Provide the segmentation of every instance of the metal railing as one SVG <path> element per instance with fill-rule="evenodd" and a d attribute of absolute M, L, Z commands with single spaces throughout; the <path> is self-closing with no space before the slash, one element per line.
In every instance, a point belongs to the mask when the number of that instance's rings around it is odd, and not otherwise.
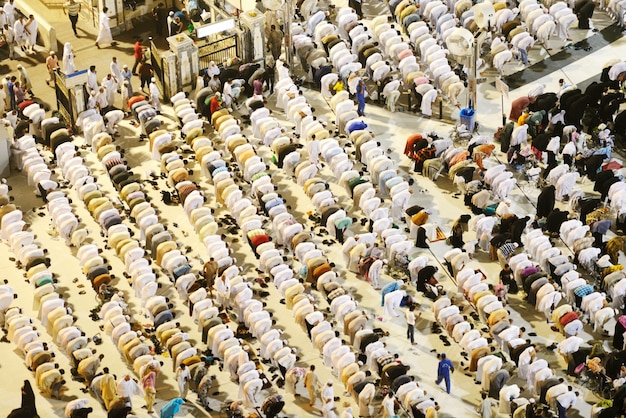
<path fill-rule="evenodd" d="M 81 10 L 79 16 L 84 17 L 80 20 L 87 20 L 87 21 L 91 20 L 94 27 L 97 27 L 99 24 L 99 16 L 97 6 L 93 5 L 91 0 L 81 0 L 80 2 L 81 6 Z"/>
<path fill-rule="evenodd" d="M 234 34 L 211 41 L 211 39 L 203 45 L 198 45 L 199 69 L 203 70 L 208 68 L 211 61 L 213 61 L 218 65 L 229 59 L 240 56 L 239 52 L 240 43 L 238 34 Z"/>

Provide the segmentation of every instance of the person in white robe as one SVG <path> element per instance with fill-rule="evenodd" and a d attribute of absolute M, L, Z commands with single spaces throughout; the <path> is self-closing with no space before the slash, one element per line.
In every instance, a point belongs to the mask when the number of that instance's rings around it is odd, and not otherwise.
<path fill-rule="evenodd" d="M 62 65 L 63 65 L 62 69 L 65 74 L 71 74 L 76 71 L 76 67 L 74 61 L 74 55 L 72 49 L 71 42 L 65 42 L 64 47 L 62 61 Z"/>
<path fill-rule="evenodd" d="M 27 35 L 25 27 L 24 17 L 20 16 L 15 22 L 13 26 L 14 40 L 15 44 L 23 51 L 26 51 Z M 5 7 L 6 9 L 6 4 Z"/>
<path fill-rule="evenodd" d="M 375 396 L 376 392 L 376 388 L 373 383 L 368 383 L 358 395 L 359 415 L 363 417 L 371 416 L 373 411 L 372 412 L 371 403 Z"/>
<path fill-rule="evenodd" d="M 384 314 L 389 317 L 398 317 L 399 315 L 396 309 L 399 308 L 403 298 L 406 296 L 406 291 L 402 290 L 396 290 L 385 295 Z"/>
<path fill-rule="evenodd" d="M 371 265 L 368 272 L 368 279 L 376 291 L 380 289 L 379 280 L 383 266 L 387 264 L 387 260 L 376 259 Z"/>
<path fill-rule="evenodd" d="M 438 90 L 432 89 L 423 94 L 422 99 L 420 110 L 421 110 L 422 115 L 427 116 L 432 116 L 432 106 L 435 101 L 439 95 Z"/>
<path fill-rule="evenodd" d="M 13 26 L 15 22 L 15 7 L 14 0 L 11 0 L 4 2 L 3 8 L 6 15 L 7 23 L 8 25 Z"/>
<path fill-rule="evenodd" d="M 30 14 L 28 21 L 24 25 L 26 36 L 26 41 L 27 51 L 34 55 L 35 51 L 34 48 L 36 44 L 38 32 L 38 23 L 34 16 L 35 15 Z"/>
<path fill-rule="evenodd" d="M 110 18 L 107 14 L 109 8 L 104 7 L 101 12 L 99 16 L 99 30 L 95 45 L 100 49 L 100 43 L 112 43 L 113 39 L 110 28 L 109 23 Z"/>
<path fill-rule="evenodd" d="M 103 116 L 107 122 L 106 124 L 107 132 L 112 135 L 117 135 L 117 125 L 123 120 L 124 116 L 124 112 L 120 110 L 116 109 L 108 112 Z"/>
<path fill-rule="evenodd" d="M 217 304 L 224 309 L 228 307 L 230 295 L 230 281 L 228 277 L 223 275 L 216 281 L 215 286 L 217 294 Z"/>
<path fill-rule="evenodd" d="M 143 391 L 136 381 L 127 374 L 124 378 L 118 382 L 116 389 L 117 395 L 122 398 L 128 398 L 127 406 L 130 406 L 132 409 L 132 397 L 136 395 L 137 396 L 143 396 Z"/>
<path fill-rule="evenodd" d="M 105 87 L 106 91 L 107 102 L 109 106 L 113 106 L 115 101 L 115 95 L 118 83 L 118 79 L 112 74 L 107 74 L 106 78 L 103 78 L 101 82 L 101 86 Z"/>
<path fill-rule="evenodd" d="M 87 85 L 90 91 L 94 91 L 98 92 L 99 88 L 97 78 L 97 73 L 95 65 L 91 65 L 89 69 L 87 75 Z"/>
<path fill-rule="evenodd" d="M 259 378 L 255 378 L 247 382 L 246 382 L 243 388 L 245 401 L 246 405 L 251 408 L 255 408 L 259 407 L 259 402 L 256 398 L 261 390 L 263 385 L 263 381 Z"/>
<path fill-rule="evenodd" d="M 160 95 L 160 91 L 156 83 L 156 79 L 153 77 L 149 86 L 150 95 L 150 99 L 152 104 L 155 108 L 158 113 L 160 113 L 162 109 L 159 97 Z"/>

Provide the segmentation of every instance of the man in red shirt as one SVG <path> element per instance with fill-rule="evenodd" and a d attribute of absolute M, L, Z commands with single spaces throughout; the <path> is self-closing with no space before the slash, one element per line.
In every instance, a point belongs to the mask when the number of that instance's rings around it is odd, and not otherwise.
<path fill-rule="evenodd" d="M 212 114 L 219 110 L 220 109 L 222 105 L 222 101 L 221 94 L 218 92 L 210 99 L 209 103 L 210 113 Z"/>
<path fill-rule="evenodd" d="M 132 74 L 137 75 L 136 71 L 137 67 L 141 64 L 143 57 L 144 48 L 141 43 L 142 42 L 141 38 L 137 38 L 135 43 L 134 46 L 134 54 L 135 62 L 132 69 Z"/>

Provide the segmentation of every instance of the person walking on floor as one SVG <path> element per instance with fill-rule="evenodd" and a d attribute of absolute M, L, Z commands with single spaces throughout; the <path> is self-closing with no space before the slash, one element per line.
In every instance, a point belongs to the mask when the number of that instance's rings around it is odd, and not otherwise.
<path fill-rule="evenodd" d="M 153 9 L 152 13 L 155 23 L 155 30 L 158 36 L 163 36 L 163 30 L 165 26 L 168 13 L 166 9 L 164 4 L 161 2 Z"/>
<path fill-rule="evenodd" d="M 144 59 L 144 49 L 145 49 L 142 45 L 142 39 L 140 38 L 136 38 L 133 49 L 134 50 L 133 54 L 135 61 L 132 70 L 132 74 L 137 74 L 137 69 L 143 61 Z"/>
<path fill-rule="evenodd" d="M 264 75 L 268 90 L 270 91 L 270 94 L 273 94 L 274 92 L 275 70 L 276 62 L 274 58 L 270 55 L 268 55 L 265 60 L 266 68 Z"/>
<path fill-rule="evenodd" d="M 157 112 L 157 114 L 160 114 L 162 109 L 159 97 L 160 95 L 160 91 L 156 83 L 156 80 L 153 76 L 149 85 L 150 100 Z"/>
<path fill-rule="evenodd" d="M 153 406 L 155 401 L 156 391 L 156 386 L 155 388 L 156 380 L 156 373 L 154 367 L 150 366 L 149 370 L 144 376 L 141 381 L 144 393 L 144 399 L 146 403 L 147 413 L 153 413 L 154 411 Z"/>
<path fill-rule="evenodd" d="M 27 40 L 26 45 L 27 49 L 26 53 L 34 54 L 36 53 L 34 47 L 35 47 L 38 34 L 38 23 L 34 16 L 35 15 L 30 14 L 28 19 L 24 26 L 24 29 L 27 36 Z"/>
<path fill-rule="evenodd" d="M 58 58 L 56 55 L 55 51 L 50 51 L 49 55 L 46 59 L 46 65 L 49 75 L 49 79 L 46 80 L 46 84 L 48 85 L 55 80 L 54 73 L 58 68 Z"/>
<path fill-rule="evenodd" d="M 437 378 L 435 383 L 438 385 L 440 384 L 442 380 L 445 380 L 446 387 L 446 391 L 449 395 L 451 385 L 450 378 L 450 374 L 454 371 L 454 367 L 451 361 L 447 358 L 445 353 L 441 353 L 440 360 L 438 365 Z"/>
<path fill-rule="evenodd" d="M 271 29 L 268 37 L 267 48 L 267 52 L 270 52 L 274 60 L 278 60 L 280 56 L 282 48 L 283 36 L 282 32 L 277 29 L 275 25 L 271 25 Z"/>
<path fill-rule="evenodd" d="M 34 96 L 33 92 L 32 91 L 32 83 L 27 71 L 21 64 L 17 66 L 19 80 L 21 84 L 23 90 L 29 94 L 30 96 Z"/>
<path fill-rule="evenodd" d="M 414 341 L 414 331 L 415 323 L 417 318 L 421 317 L 421 312 L 419 313 L 417 317 L 416 316 L 414 312 L 415 308 L 413 304 L 406 313 L 407 327 L 407 337 L 413 346 L 417 344 Z"/>
<path fill-rule="evenodd" d="M 304 384 L 309 394 L 309 406 L 313 406 L 317 398 L 321 399 L 320 392 L 320 381 L 318 376 L 315 372 L 315 365 L 311 365 L 309 369 L 306 373 L 304 377 Z"/>
<path fill-rule="evenodd" d="M 14 40 L 18 47 L 24 52 L 26 51 L 26 46 L 27 38 L 25 28 L 24 16 L 20 15 L 13 25 Z M 6 8 L 6 3 L 4 7 Z"/>
<path fill-rule="evenodd" d="M 357 107 L 357 112 L 359 116 L 365 116 L 364 110 L 365 108 L 365 94 L 367 89 L 365 84 L 363 80 L 361 79 L 360 79 L 357 86 L 356 91 L 356 96 L 358 104 Z"/>
<path fill-rule="evenodd" d="M 100 14 L 99 32 L 95 44 L 97 48 L 100 48 L 100 43 L 113 43 L 113 40 L 109 24 L 110 19 L 107 13 L 109 9 L 105 6 Z"/>
<path fill-rule="evenodd" d="M 63 64 L 62 71 L 66 74 L 71 74 L 76 72 L 76 67 L 74 61 L 74 56 L 71 44 L 67 41 L 64 45 L 62 60 L 62 66 Z"/>
<path fill-rule="evenodd" d="M 6 42 L 8 49 L 8 55 L 9 59 L 13 60 L 15 43 L 15 38 L 13 28 L 7 24 L 5 24 L 3 34 L 4 32 Z"/>
<path fill-rule="evenodd" d="M 144 91 L 144 87 L 147 86 L 149 87 L 153 74 L 153 70 L 151 64 L 144 60 L 141 64 L 138 70 L 141 82 L 141 90 Z"/>
<path fill-rule="evenodd" d="M 63 10 L 64 14 L 68 15 L 71 23 L 74 34 L 78 37 L 77 28 L 76 30 L 79 14 L 81 10 L 81 4 L 75 0 L 70 0 L 64 5 Z"/>
<path fill-rule="evenodd" d="M 191 380 L 191 376 L 189 371 L 184 363 L 179 366 L 179 368 L 176 373 L 176 377 L 180 394 L 182 399 L 186 402 L 186 397 L 188 392 L 189 386 L 189 380 Z"/>

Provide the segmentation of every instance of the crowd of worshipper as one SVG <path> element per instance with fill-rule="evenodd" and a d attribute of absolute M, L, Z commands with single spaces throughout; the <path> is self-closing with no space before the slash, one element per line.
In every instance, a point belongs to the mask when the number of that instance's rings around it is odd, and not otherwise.
<path fill-rule="evenodd" d="M 315 1 L 305 1 L 298 5 L 297 12 L 302 22 L 293 25 L 291 29 L 294 51 L 309 79 L 313 80 L 324 96 L 328 99 L 338 91 L 347 90 L 358 99 L 361 92 L 360 81 L 364 81 L 369 99 L 387 103 L 388 110 L 395 111 L 397 102 L 403 91 L 413 95 L 416 101 L 413 105 L 410 98 L 408 104 L 421 112 L 422 116 L 432 116 L 434 103 L 443 96 L 450 106 L 460 107 L 460 97 L 466 89 L 469 69 L 452 58 L 445 44 L 449 36 L 457 34 L 457 28 L 466 28 L 476 33 L 478 27 L 471 1 L 464 0 L 448 4 L 439 0 L 416 4 L 408 0 L 389 1 L 390 14 L 383 13 L 369 20 L 362 20 L 361 4 L 337 10 L 332 6 L 328 10 L 316 9 Z M 548 42 L 556 34 L 563 47 L 572 43 L 570 31 L 576 24 L 578 29 L 590 29 L 590 21 L 596 5 L 588 0 L 569 5 L 565 2 L 557 2 L 547 7 L 535 0 L 527 0 L 512 5 L 502 2 L 494 2 L 488 34 L 491 48 L 478 60 L 479 72 L 491 67 L 503 74 L 505 65 L 514 58 L 524 65 L 529 65 L 528 52 L 536 43 L 552 50 Z M 600 7 L 623 25 L 624 4 L 613 2 Z"/>
<path fill-rule="evenodd" d="M 296 367 L 296 351 L 283 339 L 264 303 L 252 297 L 257 290 L 237 265 L 199 185 L 189 180 L 192 172 L 185 168 L 184 150 L 191 152 L 215 187 L 216 202 L 230 211 L 225 221 L 240 228 L 260 262 L 259 267 L 285 299 L 285 303 L 324 356 L 324 364 L 334 370 L 361 408 L 361 415 L 372 415 L 376 388 L 373 373 L 377 373 L 385 385 L 395 388 L 408 383 L 404 405 L 418 416 L 434 413 L 439 407 L 405 372 L 409 369 L 378 340 L 387 333 L 368 324 L 369 319 L 339 282 L 335 269 L 275 191 L 268 169 L 248 139 L 241 134 L 241 122 L 231 115 L 227 107 L 216 110 L 209 104 L 220 95 L 204 100 L 202 90 L 199 103 L 207 103 L 215 132 L 213 140 L 205 135 L 204 124 L 191 101 L 181 93 L 171 98 L 185 144 L 173 140 L 172 133 L 161 128 L 155 109 L 142 94 L 132 97 L 127 104 L 148 142 L 152 158 L 161 162 L 162 173 L 171 189 L 169 203 L 180 204 L 211 257 L 203 267 L 200 281 L 190 262 L 163 223 L 111 135 L 114 125 L 106 127 L 101 113 L 92 108 L 83 112 L 75 123 L 85 142 L 79 149 L 59 117 L 46 118 L 39 123 L 29 120 L 21 129 L 13 151 L 16 165 L 27 175 L 36 195 L 42 198 L 54 229 L 73 253 L 101 303 L 93 312 L 94 320 L 104 320 L 102 330 L 133 368 L 137 381 L 127 374 L 117 382 L 106 366 L 99 371 L 103 357 L 90 347 L 103 338 L 87 338 L 76 325 L 71 308 L 55 290 L 58 279 L 49 271 L 50 263 L 23 219 L 23 211 L 11 202 L 9 185 L 4 185 L 1 217 L 3 238 L 10 243 L 19 265 L 24 267 L 40 306 L 39 317 L 50 335 L 75 366 L 70 372 L 112 416 L 125 416 L 133 409 L 132 397 L 143 394 L 149 413 L 155 401 L 155 385 L 162 362 L 158 356 L 167 348 L 178 383 L 181 397 L 171 400 L 173 412 L 185 401 L 189 388 L 196 391 L 203 406 L 211 408 L 209 391 L 215 378 L 206 372 L 212 361 L 222 361 L 240 388 L 240 397 L 230 407 L 231 413 L 260 406 L 271 417 L 285 405 L 281 394 L 261 395 L 272 384 L 260 370 L 255 352 L 238 337 L 250 335 L 260 341 L 260 357 L 281 372 L 283 383 L 293 390 L 302 379 L 314 404 L 319 397 L 325 416 L 335 416 L 336 410 L 332 380 L 322 388 L 313 370 Z M 358 142 L 361 155 L 372 165 L 375 183 L 351 167 L 355 164 L 331 134 L 312 114 L 312 109 L 289 77 L 276 82 L 280 108 L 297 118 L 299 136 L 308 140 L 309 159 L 302 158 L 293 138 L 281 136 L 280 122 L 270 116 L 261 96 L 254 96 L 245 102 L 254 136 L 275 152 L 275 163 L 305 188 L 318 212 L 314 216 L 330 239 L 344 242 L 353 272 L 358 270 L 361 256 L 382 254 L 375 244 L 376 232 L 343 240 L 343 232 L 354 222 L 337 203 L 326 182 L 317 176 L 319 156 L 335 169 L 346 189 L 366 207 L 372 230 L 381 231 L 392 256 L 406 255 L 412 243 L 395 235 L 388 209 L 381 209 L 374 185 L 381 181 L 393 202 L 391 213 L 400 218 L 408 200 L 408 182 L 399 176 L 387 154 L 364 147 L 373 137 L 361 119 L 339 124 L 344 143 Z M 4 317 L 10 339 L 25 351 L 26 359 L 37 356 L 37 364 L 30 365 L 44 394 L 60 398 L 64 389 L 64 373 L 53 361 L 53 350 L 40 341 L 32 320 L 12 305 L 13 291 L 7 284 Z M 89 233 L 74 212 L 72 198 L 83 203 L 125 267 L 124 275 L 133 289 L 130 293 L 119 292 L 111 285 L 115 277 L 97 244 L 85 242 Z M 155 266 L 172 281 L 181 301 L 185 301 L 207 347 L 205 352 L 191 345 L 188 333 L 175 321 L 172 301 L 160 294 Z M 394 316 L 405 295 L 398 282 L 384 288 L 385 313 Z M 335 330 L 311 295 L 305 293 L 305 285 L 319 288 L 340 326 Z M 108 179 L 94 178 L 81 153 L 92 152 L 108 173 Z M 69 417 L 86 416 L 92 409 L 87 398 L 69 402 L 65 413 Z M 127 297 L 133 298 L 152 325 L 139 326 L 131 318 Z M 235 313 L 240 324 L 235 331 L 225 323 L 226 311 Z M 293 270 L 282 257 L 288 250 L 302 268 Z M 272 221 L 276 244 L 263 228 L 264 220 Z M 99 182 L 110 181 L 117 197 L 106 193 Z M 371 279 L 380 274 L 381 263 L 369 270 Z M 244 198 L 242 184 L 249 184 L 251 194 Z M 46 144 L 47 150 L 37 146 L 36 139 Z M 225 155 L 233 156 L 230 164 L 221 158 Z M 341 416 L 352 416 L 349 407 Z M 137 239 L 130 223 L 140 232 Z M 366 360 L 369 368 L 360 368 Z"/>
<path fill-rule="evenodd" d="M 160 406 L 161 416 L 174 416 L 192 389 L 205 409 L 216 408 L 212 395 L 218 382 L 208 369 L 219 361 L 241 390 L 228 411 L 237 415 L 260 407 L 268 417 L 277 415 L 285 401 L 259 366 L 266 363 L 279 371 L 286 390 L 296 394 L 300 382 L 327 418 L 341 414 L 332 381 L 321 384 L 314 367 L 299 367 L 297 355 L 258 296 L 271 283 L 301 327 L 359 407 L 359 416 L 375 416 L 374 402 L 383 396 L 382 411 L 393 416 L 398 407 L 416 416 L 436 416 L 439 405 L 411 376 L 409 367 L 385 343 L 385 331 L 377 327 L 343 284 L 337 269 L 291 212 L 258 149 L 265 147 L 274 154 L 273 164 L 305 191 L 316 211 L 309 214 L 326 244 L 341 244 L 346 268 L 381 290 L 385 319 L 399 316 L 399 307 L 414 305 L 401 279 L 384 285 L 380 279 L 386 269 L 406 270 L 407 281 L 432 300 L 436 320 L 462 349 L 485 395 L 481 408 L 490 410 L 496 398 L 499 413 L 519 415 L 549 407 L 563 417 L 580 394 L 538 357 L 536 348 L 509 319 L 506 294 L 517 289 L 567 338 L 556 347 L 573 375 L 621 382 L 599 416 L 615 416 L 623 411 L 623 318 L 618 315 L 612 353 L 605 353 L 578 337 L 586 321 L 598 331 L 622 309 L 626 279 L 616 258 L 624 246 L 621 236 L 604 242 L 605 233 L 624 224 L 618 161 L 610 161 L 612 145 L 625 130 L 622 113 L 613 118 L 623 97 L 618 90 L 626 63 L 607 64 L 602 80 L 583 91 L 564 84 L 558 93 L 535 91 L 514 104 L 509 123 L 498 138 L 512 168 L 544 165 L 532 180 L 542 187 L 535 219 L 515 215 L 506 200 L 517 181 L 506 165 L 487 162 L 495 149 L 489 138 L 475 136 L 464 147 L 433 135 L 414 135 L 407 143 L 406 153 L 415 159 L 415 169 L 436 180 L 445 170 L 476 217 L 462 216 L 455 223 L 445 259 L 463 297 L 444 296 L 435 276 L 437 269 L 425 256 L 411 258 L 411 248 L 425 248 L 441 234 L 436 224 L 428 222 L 429 210 L 410 204 L 412 180 L 401 174 L 354 107 L 349 95 L 358 93 L 362 69 L 377 85 L 367 90 L 384 98 L 393 111 L 402 84 L 413 86 L 422 115 L 431 116 L 433 104 L 442 91 L 453 106 L 464 89 L 464 73 L 447 62 L 446 52 L 430 32 L 445 40 L 459 21 L 470 28 L 473 20 L 468 2 L 457 2 L 453 13 L 440 1 L 415 6 L 407 1 L 390 3 L 397 25 L 382 16 L 366 25 L 347 7 L 332 15 L 338 25 L 326 21 L 327 11 L 299 10 L 307 25 L 294 25 L 293 47 L 336 113 L 333 129 L 318 118 L 284 64 L 276 60 L 277 83 L 255 64 L 209 73 L 192 102 L 181 92 L 170 99 L 184 144 L 162 127 L 158 86 L 152 81 L 149 98 L 118 86 L 125 76 L 110 75 L 98 86 L 94 68 L 90 68 L 91 108 L 81 114 L 76 124 L 88 148 L 78 148 L 62 120 L 43 117 L 40 105 L 23 101 L 16 111 L 14 159 L 44 203 L 51 223 L 72 253 L 102 303 L 94 313 L 110 343 L 115 344 L 136 375 L 116 379 L 103 364 L 95 343 L 76 326 L 71 307 L 56 290 L 59 279 L 50 272 L 51 262 L 26 224 L 22 210 L 12 203 L 9 184 L 0 185 L 2 239 L 10 246 L 31 285 L 39 307 L 36 321 L 12 304 L 14 292 L 9 283 L 1 286 L 6 337 L 21 350 L 43 395 L 61 398 L 66 376 L 53 358 L 61 350 L 73 366 L 68 376 L 84 383 L 93 398 L 69 401 L 65 413 L 70 418 L 86 416 L 98 402 L 113 416 L 128 416 L 134 395 L 143 395 L 149 413 L 154 407 L 162 353 L 168 352 L 181 395 Z M 163 193 L 164 203 L 180 205 L 211 258 L 197 271 L 149 198 L 141 178 L 131 170 L 114 138 L 124 112 L 109 107 L 119 87 L 124 109 L 136 120 L 152 159 L 159 162 L 169 190 Z M 515 49 L 492 44 L 493 65 L 500 69 L 516 52 L 523 62 L 534 34 L 544 43 L 556 24 L 563 37 L 575 20 L 564 2 L 552 6 L 548 14 L 534 1 L 518 5 L 523 25 L 507 7 L 498 7 L 499 28 Z M 122 264 L 131 289 L 120 293 L 101 248 L 86 241 L 89 234 L 72 208 L 82 200 Z M 253 280 L 240 269 L 220 226 L 226 224 L 230 234 L 244 234 L 265 280 Z M 204 351 L 176 321 L 174 301 L 160 294 L 157 271 L 169 278 L 201 334 Z M 369 233 L 345 234 L 356 221 L 339 203 L 327 180 L 319 175 L 322 160 L 363 214 Z M 491 289 L 470 258 L 476 250 L 488 251 L 504 270 L 498 288 Z M 257 80 L 271 78 L 277 107 L 295 127 L 294 135 L 266 108 Z M 189 154 L 202 166 L 200 174 L 214 186 L 214 203 L 187 167 Z M 82 156 L 90 151 L 101 162 L 109 177 L 95 179 Z M 600 195 L 583 196 L 574 186 L 578 176 L 594 181 Z M 21 417 L 33 412 L 35 399 L 29 384 L 24 384 Z M 575 261 L 557 249 L 540 228 L 563 240 L 574 251 Z M 140 326 L 132 320 L 128 297 L 153 326 Z M 578 19 L 581 29 L 586 26 L 594 4 L 582 2 Z M 526 390 L 508 382 L 513 369 L 528 383 Z M 571 214 L 555 208 L 555 201 L 568 199 Z M 621 17 L 622 2 L 611 2 L 608 7 Z M 461 313 L 469 304 L 478 312 L 470 319 Z M 209 202 L 228 213 L 218 220 Z M 243 337 L 258 340 L 259 356 Z M 406 219 L 409 236 L 394 226 Z M 477 232 L 475 240 L 463 240 L 467 229 Z M 249 138 L 241 132 L 248 120 L 253 132 Z M 106 193 L 101 182 L 113 184 L 115 193 Z M 407 40 L 419 48 L 420 65 Z M 38 149 L 36 138 L 48 146 L 51 153 Z M 340 416 L 352 417 L 351 408 L 345 408 Z M 242 109 L 241 121 L 230 112 Z M 601 204 L 608 197 L 610 212 Z"/>
<path fill-rule="evenodd" d="M 563 333 L 567 338 L 554 347 L 568 364 L 568 373 L 576 377 L 588 372 L 601 388 L 614 383 L 613 401 L 597 409 L 598 416 L 614 416 L 623 413 L 622 360 L 623 344 L 624 272 L 617 258 L 624 247 L 623 228 L 624 214 L 620 193 L 626 187 L 620 174 L 621 161 L 611 157 L 615 141 L 623 141 L 622 113 L 617 113 L 624 98 L 621 89 L 626 63 L 610 62 L 605 67 L 599 81 L 592 82 L 584 91 L 560 81 L 558 92 L 544 92 L 544 86 L 533 87 L 527 95 L 513 102 L 508 124 L 495 135 L 507 159 L 501 163 L 490 157 L 495 147 L 490 138 L 475 134 L 469 141 L 443 142 L 435 136 L 416 134 L 407 139 L 405 154 L 415 161 L 415 169 L 434 180 L 446 171 L 472 215 L 461 215 L 454 224 L 447 242 L 455 248 L 444 255 L 450 274 L 455 277 L 458 287 L 489 327 L 489 334 L 518 367 L 518 377 L 527 379 L 530 395 L 539 396 L 538 403 L 556 407 L 561 416 L 570 404 L 572 390 L 555 376 L 545 361 L 535 357 L 535 346 L 521 337 L 524 330 L 510 323 L 506 309 L 507 293 L 524 292 L 526 301 L 545 316 L 554 331 Z M 478 349 L 467 344 L 482 335 L 459 312 L 463 310 L 449 298 L 440 298 L 433 304 L 437 320 L 471 357 L 478 371 L 477 378 L 491 397 L 500 399 L 500 412 L 508 412 L 510 397 L 520 397 L 520 390 L 505 386 L 510 372 L 496 352 L 483 357 L 489 349 L 485 343 Z M 536 216 L 521 216 L 512 209 L 509 194 L 519 181 L 514 172 L 522 168 L 526 178 L 520 180 L 535 189 L 541 189 L 536 201 Z M 486 252 L 502 267 L 498 287 L 488 287 L 483 272 L 471 264 L 476 249 Z M 615 319 L 613 352 L 607 354 L 602 347 L 605 324 Z M 600 341 L 587 343 L 579 336 L 585 323 L 592 325 Z M 423 228 L 422 237 L 430 234 L 420 217 L 411 218 L 411 228 Z M 570 257 L 554 244 L 559 238 L 574 255 Z M 593 182 L 593 190 L 585 193 L 579 185 L 581 180 Z M 550 388 L 556 386 L 569 405 L 561 404 Z M 466 243 L 463 237 L 467 230 L 475 232 L 475 239 Z M 555 202 L 566 202 L 568 211 L 555 207 Z"/>

